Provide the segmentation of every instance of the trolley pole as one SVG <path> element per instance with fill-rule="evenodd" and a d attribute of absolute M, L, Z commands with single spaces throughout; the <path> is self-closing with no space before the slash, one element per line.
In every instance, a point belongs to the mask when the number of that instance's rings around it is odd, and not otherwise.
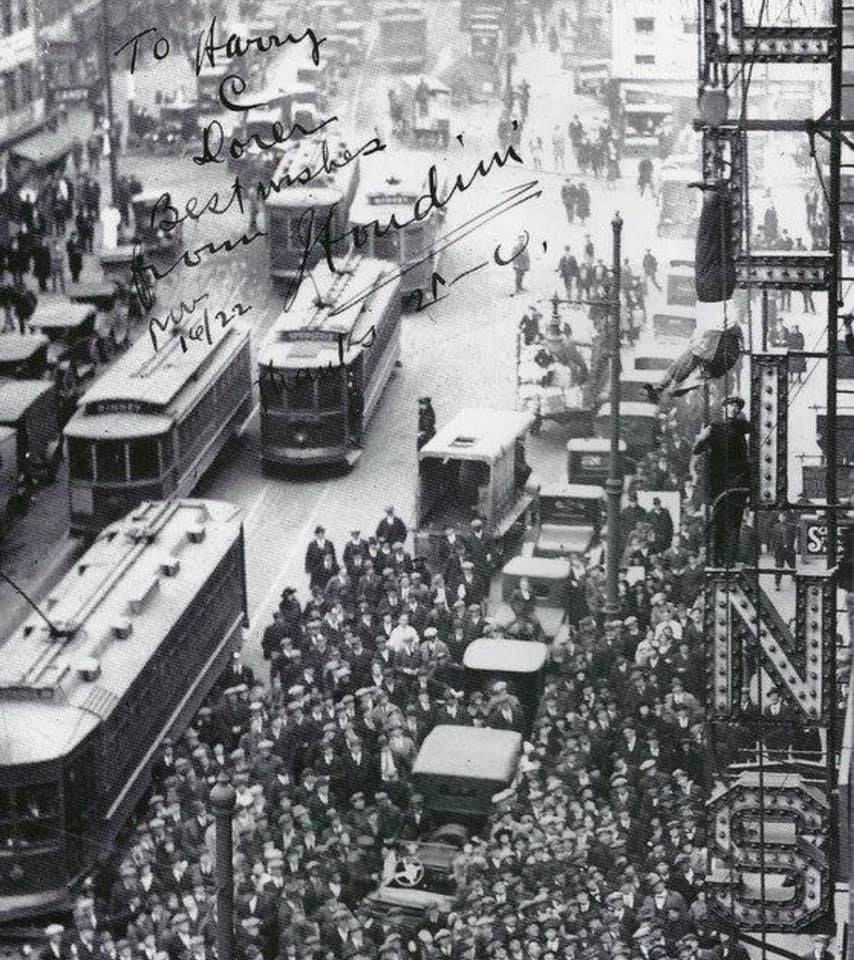
<path fill-rule="evenodd" d="M 210 794 L 210 801 L 216 824 L 216 853 L 217 909 L 216 940 L 218 960 L 233 960 L 233 933 L 234 889 L 232 851 L 232 819 L 236 803 L 236 792 L 225 773 L 221 772 Z"/>
<path fill-rule="evenodd" d="M 620 554 L 620 504 L 622 489 L 622 467 L 620 455 L 620 384 L 621 362 L 620 356 L 621 336 L 620 326 L 621 314 L 621 234 L 623 222 L 618 211 L 612 221 L 612 256 L 609 341 L 610 366 L 610 451 L 607 480 L 605 485 L 607 499 L 606 590 L 605 615 L 611 619 L 619 614 L 618 581 Z"/>

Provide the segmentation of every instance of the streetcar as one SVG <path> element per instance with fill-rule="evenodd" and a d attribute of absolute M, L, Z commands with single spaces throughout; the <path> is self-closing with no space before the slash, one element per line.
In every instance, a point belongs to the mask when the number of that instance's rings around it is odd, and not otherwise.
<path fill-rule="evenodd" d="M 323 262 L 299 287 L 291 304 L 276 321 L 259 349 L 259 381 L 261 400 L 261 454 L 263 467 L 331 463 L 354 464 L 359 459 L 362 437 L 380 401 L 384 389 L 400 357 L 401 310 L 400 279 L 387 262 L 352 254 L 334 264 L 334 272 Z"/>
<path fill-rule="evenodd" d="M 233 320 L 212 344 L 186 341 L 182 335 L 166 335 L 156 350 L 149 337 L 142 337 L 78 400 L 77 409 L 64 429 L 69 469 L 70 526 L 73 533 L 91 536 L 145 500 L 187 496 L 216 457 L 249 414 L 252 406 L 252 374 L 249 330 Z"/>
<path fill-rule="evenodd" d="M 318 138 L 308 138 L 286 143 L 284 153 L 264 194 L 271 277 L 292 279 L 313 268 L 325 255 L 321 244 L 311 242 L 326 222 L 332 238 L 346 236 L 349 223 L 350 209 L 359 179 L 359 157 L 345 162 L 346 145 L 331 143 Z M 337 254 L 347 254 L 349 240 L 342 240 Z M 308 184 L 299 182 L 310 177 Z"/>
<path fill-rule="evenodd" d="M 419 4 L 392 4 L 381 12 L 379 18 L 379 37 L 377 61 L 380 68 L 393 72 L 412 73 L 424 72 L 428 50 L 427 37 L 427 17 Z"/>
<path fill-rule="evenodd" d="M 567 443 L 567 481 L 572 484 L 593 485 L 604 487 L 609 473 L 610 438 L 593 437 L 591 438 L 572 438 Z M 618 473 L 622 476 L 626 450 L 625 440 L 619 439 L 619 449 L 621 464 Z"/>
<path fill-rule="evenodd" d="M 404 155 L 389 158 L 384 155 L 373 159 L 363 169 L 349 214 L 356 245 L 366 256 L 397 263 L 401 276 L 401 292 L 407 306 L 419 306 L 415 291 L 423 291 L 423 298 L 429 298 L 433 273 L 438 267 L 439 255 L 434 246 L 436 236 L 444 220 L 444 211 L 434 210 L 421 221 L 413 221 L 417 200 L 428 192 L 427 174 Z M 441 184 L 437 194 L 444 196 L 444 188 Z"/>
<path fill-rule="evenodd" d="M 106 528 L 43 603 L 43 618 L 33 611 L 0 646 L 0 699 L 4 728 L 0 756 L 0 921 L 6 922 L 70 907 L 72 885 L 109 854 L 114 840 L 149 785 L 152 761 L 165 737 L 180 737 L 240 642 L 247 609 L 241 512 L 231 504 L 203 499 L 139 504 L 131 514 Z"/>
<path fill-rule="evenodd" d="M 657 438 L 658 406 L 646 400 L 639 402 L 621 402 L 619 409 L 620 435 L 625 439 L 628 456 L 636 460 L 642 459 L 645 453 L 655 448 Z M 595 419 L 594 428 L 596 436 L 605 439 L 609 438 L 611 426 L 611 403 L 604 403 L 600 408 Z"/>

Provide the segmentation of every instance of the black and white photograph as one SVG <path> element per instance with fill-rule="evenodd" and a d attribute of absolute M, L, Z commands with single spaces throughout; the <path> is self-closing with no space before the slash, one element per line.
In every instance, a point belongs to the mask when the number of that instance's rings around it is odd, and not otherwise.
<path fill-rule="evenodd" d="M 0 960 L 853 960 L 854 710 L 850 681 L 854 596 L 854 4 L 830 0 L 0 0 Z"/>

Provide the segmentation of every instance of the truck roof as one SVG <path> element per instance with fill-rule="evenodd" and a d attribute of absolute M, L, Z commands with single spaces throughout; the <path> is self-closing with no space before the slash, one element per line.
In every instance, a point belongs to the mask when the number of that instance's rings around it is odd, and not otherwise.
<path fill-rule="evenodd" d="M 451 725 L 439 725 L 430 732 L 423 742 L 413 767 L 413 775 L 418 776 L 449 776 L 485 780 L 506 785 L 513 779 L 521 749 L 522 738 L 520 733 L 513 731 Z"/>
<path fill-rule="evenodd" d="M 441 457 L 456 460 L 491 460 L 513 445 L 534 423 L 532 414 L 515 411 L 480 408 L 471 408 L 462 410 L 431 439 L 420 451 L 420 459 Z"/>

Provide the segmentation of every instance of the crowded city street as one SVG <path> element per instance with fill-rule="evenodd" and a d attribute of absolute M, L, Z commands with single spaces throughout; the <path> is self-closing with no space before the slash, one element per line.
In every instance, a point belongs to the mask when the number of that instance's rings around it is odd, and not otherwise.
<path fill-rule="evenodd" d="M 119 0 L 30 15 L 20 0 L 6 34 L 35 37 L 44 126 L 11 131 L 24 82 L 4 102 L 10 142 L 0 141 L 0 954 L 19 960 L 842 960 L 849 956 L 850 590 L 854 588 L 854 154 L 817 45 L 795 82 L 771 53 L 756 77 L 731 23 L 714 28 L 706 5 L 643 0 Z M 720 80 L 716 29 L 729 30 L 734 79 Z M 791 5 L 761 4 L 759 22 L 799 24 Z"/>

